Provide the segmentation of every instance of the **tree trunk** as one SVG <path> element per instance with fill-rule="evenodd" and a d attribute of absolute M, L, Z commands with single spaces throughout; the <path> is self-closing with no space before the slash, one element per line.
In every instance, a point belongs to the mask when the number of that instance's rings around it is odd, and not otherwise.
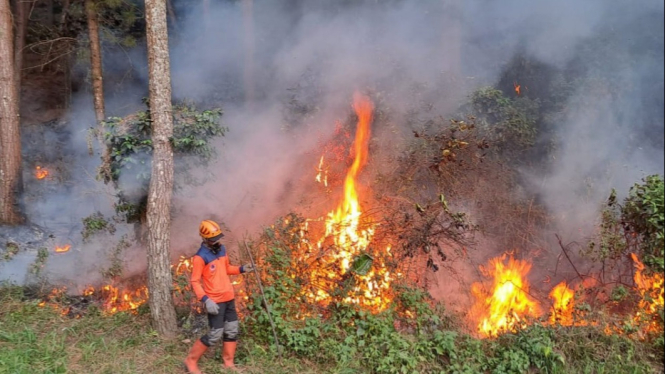
<path fill-rule="evenodd" d="M 103 87 L 102 62 L 101 49 L 98 24 L 95 4 L 94 0 L 85 0 L 85 7 L 87 19 L 90 43 L 91 68 L 94 108 L 96 119 L 99 125 L 105 118 Z M 99 131 L 101 140 L 102 131 Z"/>
<path fill-rule="evenodd" d="M 24 220 L 19 211 L 17 198 L 20 194 L 22 185 L 21 170 L 21 150 L 19 120 L 19 112 L 16 82 L 15 66 L 13 46 L 14 42 L 13 37 L 11 8 L 8 0 L 0 0 L 0 224 L 19 224 Z"/>
<path fill-rule="evenodd" d="M 244 71 L 243 75 L 245 96 L 246 105 L 251 109 L 255 98 L 254 87 L 254 70 L 253 66 L 254 50 L 254 36 L 253 13 L 253 0 L 242 0 L 244 34 Z"/>
<path fill-rule="evenodd" d="M 171 294 L 172 280 L 170 266 L 170 230 L 171 222 L 170 215 L 173 184 L 173 152 L 170 140 L 173 133 L 173 120 L 172 113 L 170 67 L 166 18 L 166 5 L 164 0 L 145 0 L 145 8 L 149 78 L 149 101 L 152 123 L 153 158 L 147 205 L 148 247 L 148 276 L 149 302 L 152 318 L 157 332 L 165 337 L 174 337 L 177 329 L 175 311 Z"/>
<path fill-rule="evenodd" d="M 23 60 L 27 27 L 28 13 L 28 4 L 26 0 L 16 0 L 14 18 L 16 30 L 14 49 L 14 70 L 16 82 L 15 83 L 17 91 L 17 101 L 20 103 Z"/>

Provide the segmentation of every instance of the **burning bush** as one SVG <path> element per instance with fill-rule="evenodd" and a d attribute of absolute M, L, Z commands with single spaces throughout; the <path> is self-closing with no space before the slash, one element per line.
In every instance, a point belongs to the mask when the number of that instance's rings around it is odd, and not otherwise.
<path fill-rule="evenodd" d="M 443 322 L 435 312 L 426 293 L 408 287 L 395 278 L 391 284 L 389 293 L 379 293 L 367 296 L 373 280 L 383 281 L 378 269 L 397 273 L 397 269 L 387 252 L 384 257 L 374 253 L 371 263 L 357 264 L 368 260 L 363 254 L 357 256 L 346 273 L 331 264 L 321 269 L 331 273 L 323 279 L 316 277 L 317 256 L 303 258 L 302 253 L 308 253 L 316 235 L 314 231 L 305 230 L 308 221 L 294 213 L 280 219 L 272 226 L 266 229 L 259 239 L 252 244 L 260 268 L 264 294 L 274 321 L 279 342 L 294 354 L 323 362 L 336 362 L 349 363 L 352 367 L 375 364 L 377 372 L 396 373 L 408 369 L 414 371 L 423 363 L 423 359 L 405 353 L 414 348 L 406 331 L 416 334 L 425 342 L 429 342 L 433 331 L 443 326 Z M 247 305 L 248 313 L 246 320 L 252 334 L 267 343 L 274 343 L 267 310 L 257 286 L 251 279 L 247 278 L 250 291 Z M 368 279 L 364 276 L 373 272 L 374 276 Z"/>

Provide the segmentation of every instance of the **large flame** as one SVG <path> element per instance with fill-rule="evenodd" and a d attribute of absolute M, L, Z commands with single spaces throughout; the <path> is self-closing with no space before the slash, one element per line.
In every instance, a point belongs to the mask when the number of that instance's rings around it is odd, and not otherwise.
<path fill-rule="evenodd" d="M 351 249 L 361 247 L 366 249 L 372 234 L 372 229 L 360 230 L 358 228 L 361 212 L 356 186 L 356 180 L 360 170 L 365 164 L 367 160 L 373 105 L 368 97 L 355 93 L 354 98 L 354 109 L 358 117 L 358 121 L 354 146 L 354 161 L 346 176 L 344 186 L 344 198 L 336 210 L 329 213 L 326 223 L 326 236 L 332 236 L 336 245 L 346 249 Z M 343 272 L 348 271 L 350 256 L 343 253 Z"/>
<path fill-rule="evenodd" d="M 505 332 L 514 331 L 523 326 L 527 323 L 526 318 L 530 317 L 535 318 L 540 316 L 540 306 L 529 294 L 529 285 L 525 277 L 531 268 L 531 264 L 525 261 L 515 259 L 511 256 L 505 264 L 506 255 L 491 259 L 487 266 L 480 266 L 481 273 L 492 279 L 492 284 L 489 290 L 485 289 L 482 283 L 473 283 L 472 292 L 476 298 L 476 302 L 472 309 L 471 315 L 476 319 L 479 333 L 484 337 L 495 336 Z"/>
<path fill-rule="evenodd" d="M 299 260 L 310 262 L 310 267 L 304 276 L 309 282 L 303 288 L 303 296 L 316 303 L 327 305 L 332 299 L 332 294 L 342 290 L 344 301 L 357 304 L 374 311 L 380 311 L 386 308 L 392 299 L 390 289 L 391 275 L 383 259 L 384 255 L 389 254 L 390 247 L 378 256 L 372 256 L 378 254 L 370 245 L 374 231 L 375 224 L 364 218 L 358 196 L 357 179 L 368 158 L 368 152 L 374 106 L 370 98 L 357 92 L 353 98 L 353 108 L 358 118 L 354 143 L 352 150 L 353 162 L 345 177 L 343 198 L 336 208 L 328 214 L 325 220 L 325 232 L 316 243 L 316 252 L 301 253 Z M 353 263 L 360 255 L 372 260 L 372 266 L 365 272 L 351 272 Z M 322 157 L 319 162 L 317 181 L 326 182 Z"/>

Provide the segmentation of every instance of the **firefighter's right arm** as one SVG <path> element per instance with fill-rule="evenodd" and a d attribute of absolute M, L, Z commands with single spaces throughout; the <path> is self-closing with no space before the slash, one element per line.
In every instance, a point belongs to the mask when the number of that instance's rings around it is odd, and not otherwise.
<path fill-rule="evenodd" d="M 200 256 L 196 255 L 192 259 L 192 263 L 193 267 L 190 282 L 193 290 L 196 295 L 197 299 L 203 302 L 208 298 L 203 288 L 202 281 L 202 273 L 205 266 L 204 260 Z"/>

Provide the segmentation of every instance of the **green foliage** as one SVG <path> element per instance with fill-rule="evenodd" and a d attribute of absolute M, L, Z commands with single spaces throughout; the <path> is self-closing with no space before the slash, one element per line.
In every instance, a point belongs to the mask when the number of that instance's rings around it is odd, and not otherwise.
<path fill-rule="evenodd" d="M 103 231 L 107 231 L 111 234 L 115 233 L 115 226 L 106 219 L 100 212 L 96 212 L 82 220 L 84 226 L 81 232 L 84 242 L 88 240 L 91 236 L 95 234 Z"/>
<path fill-rule="evenodd" d="M 611 294 L 610 299 L 615 302 L 619 302 L 623 300 L 629 295 L 629 291 L 622 285 L 620 285 L 612 289 L 612 293 Z"/>
<path fill-rule="evenodd" d="M 600 231 L 596 239 L 589 242 L 588 247 L 583 250 L 583 254 L 595 261 L 602 261 L 608 259 L 619 259 L 627 252 L 629 245 L 625 233 L 621 224 L 620 211 L 620 207 L 617 203 L 616 191 L 613 189 L 611 192 L 606 204 L 601 213 L 601 218 L 599 226 Z"/>
<path fill-rule="evenodd" d="M 19 252 L 19 245 L 13 242 L 7 242 L 6 245 L 5 253 L 3 254 L 3 258 L 6 262 L 10 260 Z"/>
<path fill-rule="evenodd" d="M 651 175 L 643 179 L 643 183 L 635 184 L 630 190 L 629 195 L 624 201 L 621 211 L 622 220 L 630 233 L 635 233 L 641 240 L 639 246 L 645 264 L 654 271 L 662 273 L 665 269 L 664 263 L 665 253 L 665 213 L 664 182 L 661 175 Z"/>
<path fill-rule="evenodd" d="M 149 110 L 123 118 L 112 117 L 103 123 L 106 128 L 105 138 L 110 150 L 110 161 L 109 170 L 99 170 L 106 181 L 117 181 L 121 172 L 134 171 L 137 179 L 148 182 L 150 175 L 150 158 L 153 148 L 151 136 L 151 120 Z M 215 156 L 214 148 L 209 144 L 212 138 L 224 135 L 227 129 L 218 123 L 222 113 L 220 109 L 205 110 L 200 112 L 195 109 L 193 105 L 185 103 L 173 106 L 174 131 L 171 140 L 173 147 L 174 156 L 184 156 L 179 158 L 176 167 L 179 171 L 188 171 L 193 164 L 188 163 L 185 156 L 195 156 L 196 164 L 205 164 Z"/>
<path fill-rule="evenodd" d="M 527 149 L 533 145 L 537 133 L 536 129 L 539 107 L 539 101 L 523 97 L 512 99 L 505 97 L 501 91 L 491 87 L 485 87 L 474 92 L 471 97 L 471 113 L 477 117 L 478 125 L 488 132 L 500 151 L 507 155 L 518 153 Z"/>
<path fill-rule="evenodd" d="M 554 351 L 555 347 L 554 340 L 555 331 L 550 328 L 546 328 L 536 324 L 522 331 L 518 334 L 510 334 L 502 335 L 496 346 L 496 350 L 493 357 L 489 358 L 488 362 L 494 373 L 522 373 L 534 368 L 543 373 L 548 373 L 563 372 L 565 361 L 562 355 Z"/>
<path fill-rule="evenodd" d="M 601 214 L 600 232 L 596 240 L 590 242 L 589 247 L 585 250 L 585 254 L 594 260 L 617 259 L 624 257 L 630 252 L 638 253 L 645 264 L 651 271 L 664 272 L 665 240 L 664 242 L 665 219 L 664 184 L 662 176 L 652 175 L 643 179 L 643 183 L 637 183 L 632 186 L 622 205 L 618 204 L 615 190 L 611 192 L 606 205 Z"/>
<path fill-rule="evenodd" d="M 108 268 L 102 271 L 102 275 L 106 278 L 112 279 L 117 278 L 121 276 L 123 271 L 122 260 L 122 255 L 125 249 L 129 248 L 130 244 L 128 240 L 126 235 L 123 235 L 119 241 L 116 245 L 112 250 L 109 256 L 110 263 Z"/>
<path fill-rule="evenodd" d="M 108 182 L 118 182 L 122 173 L 134 178 L 138 183 L 134 190 L 119 190 L 116 211 L 129 221 L 138 221 L 143 212 L 150 177 L 153 146 L 151 135 L 152 130 L 151 125 L 150 111 L 146 110 L 123 118 L 112 117 L 103 123 L 106 130 L 104 137 L 109 148 L 109 157 L 99 170 L 99 177 Z M 173 135 L 170 140 L 173 146 L 174 162 L 175 188 L 183 184 L 193 184 L 197 182 L 191 173 L 196 167 L 205 166 L 216 154 L 211 142 L 213 138 L 224 135 L 228 129 L 220 125 L 219 120 L 222 114 L 220 109 L 198 111 L 192 104 L 182 103 L 173 106 L 173 116 L 174 124 Z"/>
<path fill-rule="evenodd" d="M 37 276 L 40 275 L 42 270 L 45 265 L 49 255 L 48 250 L 43 247 L 38 249 L 36 257 L 29 269 L 30 273 Z"/>

